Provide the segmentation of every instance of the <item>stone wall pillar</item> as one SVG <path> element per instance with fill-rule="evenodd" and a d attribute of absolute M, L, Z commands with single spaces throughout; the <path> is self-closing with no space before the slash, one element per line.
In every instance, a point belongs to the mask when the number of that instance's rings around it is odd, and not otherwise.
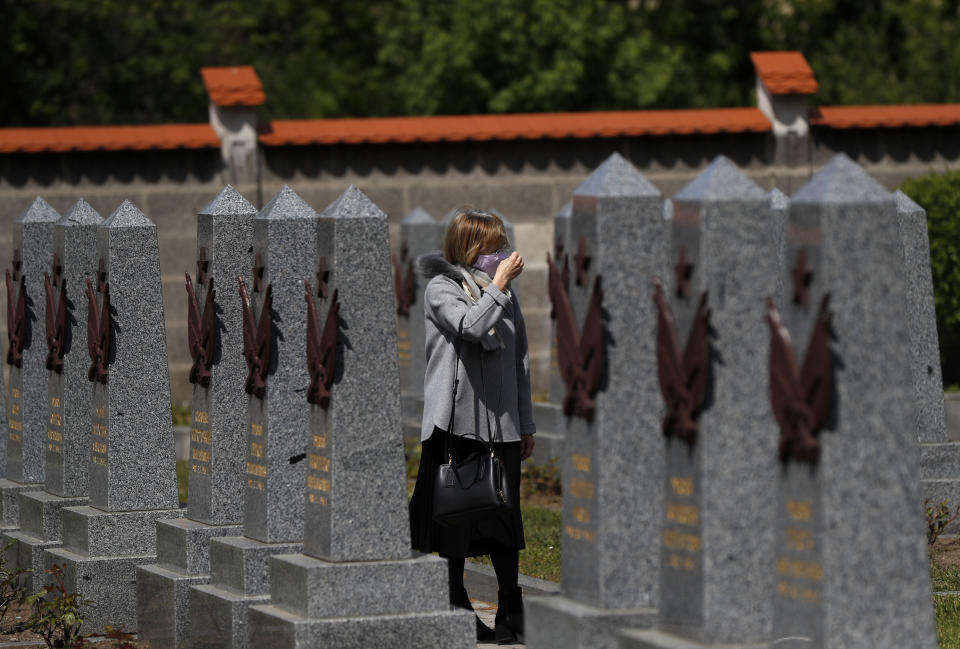
<path fill-rule="evenodd" d="M 260 174 L 258 148 L 258 125 L 257 108 L 265 103 L 266 99 L 259 77 L 250 65 L 218 68 L 202 68 L 202 75 L 210 99 L 209 112 L 211 126 L 221 140 L 221 150 L 224 167 L 224 182 L 236 186 L 259 185 Z"/>
<path fill-rule="evenodd" d="M 796 167 L 810 164 L 808 101 L 810 96 L 818 90 L 818 84 L 808 63 L 800 52 L 755 52 L 750 55 L 756 71 L 757 107 L 771 120 L 774 146 L 772 162 L 777 165 Z"/>

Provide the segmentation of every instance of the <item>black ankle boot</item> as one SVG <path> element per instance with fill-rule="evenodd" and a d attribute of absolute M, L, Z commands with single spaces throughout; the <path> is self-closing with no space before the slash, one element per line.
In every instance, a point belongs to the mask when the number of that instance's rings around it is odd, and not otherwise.
<path fill-rule="evenodd" d="M 465 589 L 455 590 L 451 589 L 450 594 L 450 602 L 452 606 L 472 611 L 474 610 L 467 593 Z M 479 617 L 475 613 L 476 633 L 478 642 L 492 642 L 495 638 L 494 630 L 485 625 Z"/>
<path fill-rule="evenodd" d="M 524 643 L 524 617 L 522 597 L 522 591 L 520 587 L 516 587 L 508 592 L 498 591 L 498 608 L 495 620 L 495 627 L 494 631 L 496 642 L 502 644 Z"/>

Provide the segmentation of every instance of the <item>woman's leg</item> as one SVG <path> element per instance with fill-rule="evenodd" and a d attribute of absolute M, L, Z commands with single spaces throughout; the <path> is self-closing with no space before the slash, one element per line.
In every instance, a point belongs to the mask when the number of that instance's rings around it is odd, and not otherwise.
<path fill-rule="evenodd" d="M 498 607 L 495 622 L 495 639 L 500 644 L 508 644 L 524 641 L 524 616 L 522 598 L 522 592 L 518 584 L 518 573 L 519 555 L 517 550 L 511 550 L 491 554 L 491 558 L 498 581 Z"/>
<path fill-rule="evenodd" d="M 515 549 L 491 554 L 492 563 L 496 574 L 498 585 L 498 590 L 505 592 L 512 591 L 518 584 L 519 552 Z"/>
<path fill-rule="evenodd" d="M 461 557 L 445 557 L 448 562 L 448 579 L 451 605 L 472 611 L 474 610 L 467 594 L 464 583 L 464 573 L 465 559 Z M 493 630 L 488 627 L 475 614 L 475 623 L 477 640 L 481 642 L 489 642 L 495 639 Z"/>
<path fill-rule="evenodd" d="M 463 592 L 465 595 L 464 574 L 465 559 L 461 557 L 446 557 L 448 564 L 448 580 L 451 597 L 451 603 L 455 605 L 459 603 L 452 601 L 456 594 Z M 470 604 L 468 599 L 467 604 Z"/>

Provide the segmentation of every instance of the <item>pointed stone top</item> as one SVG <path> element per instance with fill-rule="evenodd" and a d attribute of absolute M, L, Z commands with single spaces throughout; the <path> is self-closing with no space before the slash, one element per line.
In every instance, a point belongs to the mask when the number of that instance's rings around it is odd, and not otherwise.
<path fill-rule="evenodd" d="M 114 210 L 108 218 L 101 223 L 102 227 L 111 228 L 156 227 L 154 223 L 140 210 L 129 200 L 124 200 L 122 204 Z"/>
<path fill-rule="evenodd" d="M 375 203 L 352 183 L 345 192 L 321 213 L 321 218 L 339 218 L 343 219 L 362 218 L 367 218 L 387 220 L 387 216 Z"/>
<path fill-rule="evenodd" d="M 768 196 L 771 207 L 775 210 L 784 210 L 788 209 L 790 200 L 788 196 L 778 189 L 774 188 L 769 192 Z"/>
<path fill-rule="evenodd" d="M 61 217 L 44 199 L 38 196 L 34 200 L 28 208 L 23 211 L 16 222 L 19 223 L 46 223 L 58 221 Z"/>
<path fill-rule="evenodd" d="M 91 206 L 82 198 L 77 201 L 57 223 L 58 226 L 68 227 L 75 226 L 98 225 L 103 222 L 103 217 Z"/>
<path fill-rule="evenodd" d="M 297 193 L 285 184 L 276 195 L 264 207 L 256 218 L 268 220 L 316 219 L 318 216 L 314 209 L 307 204 Z"/>
<path fill-rule="evenodd" d="M 841 153 L 833 157 L 830 162 L 793 195 L 792 203 L 829 203 L 840 204 L 870 202 L 881 202 L 890 200 L 890 192 L 845 154 Z"/>
<path fill-rule="evenodd" d="M 633 196 L 650 196 L 661 197 L 661 192 L 649 181 L 629 162 L 619 154 L 615 152 L 600 165 L 573 194 L 577 195 L 604 197 Z"/>
<path fill-rule="evenodd" d="M 721 155 L 716 158 L 675 196 L 675 200 L 695 202 L 740 201 L 761 200 L 765 197 L 765 193 L 755 182 L 745 175 L 735 163 L 725 156 Z"/>
<path fill-rule="evenodd" d="M 920 212 L 925 213 L 925 209 L 900 190 L 896 190 L 893 195 L 894 200 L 898 213 L 915 213 Z"/>
<path fill-rule="evenodd" d="M 257 212 L 256 208 L 248 201 L 235 189 L 231 185 L 227 184 L 211 202 L 198 213 L 211 216 L 226 215 L 255 215 Z"/>
<path fill-rule="evenodd" d="M 555 215 L 555 218 L 572 218 L 572 200 L 566 202 Z"/>
<path fill-rule="evenodd" d="M 405 225 L 436 225 L 437 223 L 433 216 L 421 207 L 418 206 L 413 210 L 400 222 Z"/>

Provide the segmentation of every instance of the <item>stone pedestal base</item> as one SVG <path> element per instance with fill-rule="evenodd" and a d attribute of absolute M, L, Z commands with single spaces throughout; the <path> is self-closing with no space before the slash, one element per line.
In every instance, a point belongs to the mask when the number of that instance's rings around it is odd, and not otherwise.
<path fill-rule="evenodd" d="M 960 505 L 960 442 L 920 444 L 921 464 L 921 489 L 923 500 L 933 507 L 945 500 L 952 511 Z M 960 519 L 956 519 L 945 529 L 946 534 L 960 534 Z"/>
<path fill-rule="evenodd" d="M 451 610 L 448 601 L 446 561 L 431 555 L 419 555 L 411 559 L 336 563 L 299 554 L 277 556 L 272 559 L 271 604 L 251 607 L 249 623 L 250 647 L 297 649 L 329 647 L 353 648 L 384 647 L 418 649 L 422 647 L 472 648 L 476 645 L 474 616 L 465 610 Z"/>
<path fill-rule="evenodd" d="M 766 649 L 770 648 L 770 643 L 736 644 L 706 644 L 693 640 L 654 630 L 630 630 L 622 632 L 620 640 L 620 649 Z"/>
<path fill-rule="evenodd" d="M 50 566 L 45 550 L 60 547 L 62 531 L 62 510 L 67 507 L 81 506 L 87 503 L 87 498 L 64 498 L 42 491 L 24 491 L 19 493 L 19 504 L 20 530 L 0 534 L 0 543 L 5 547 L 12 541 L 8 567 L 30 569 L 24 576 L 24 583 L 28 593 L 34 592 L 49 581 L 43 572 Z"/>
<path fill-rule="evenodd" d="M 618 649 L 620 631 L 627 629 L 639 629 L 650 628 L 656 619 L 657 613 L 655 609 L 603 609 L 580 603 L 562 596 L 527 598 L 525 604 L 525 621 L 526 641 L 528 649 Z"/>
<path fill-rule="evenodd" d="M 190 587 L 190 611 L 189 646 L 195 649 L 211 648 L 230 649 L 244 649 L 257 646 L 248 644 L 248 611 L 252 604 L 266 604 L 270 602 L 270 558 L 275 555 L 298 552 L 303 548 L 301 543 L 264 543 L 242 536 L 211 538 L 210 547 L 210 564 L 211 572 L 209 584 Z"/>
<path fill-rule="evenodd" d="M 473 613 L 462 609 L 415 614 L 354 617 L 314 620 L 293 615 L 271 605 L 253 606 L 250 611 L 250 621 L 252 629 L 251 646 L 260 649 L 317 649 L 333 647 L 340 649 L 423 649 L 429 647 L 448 649 L 472 649 L 476 647 L 476 630 Z"/>
<path fill-rule="evenodd" d="M 47 551 L 49 556 L 48 562 L 63 565 L 67 589 L 94 603 L 83 625 L 83 632 L 102 632 L 104 625 L 121 626 L 132 632 L 137 628 L 136 605 L 136 566 L 156 562 L 156 540 L 155 529 L 157 520 L 182 516 L 185 510 L 160 510 L 117 512 L 108 512 L 89 506 L 63 508 L 63 547 Z"/>
<path fill-rule="evenodd" d="M 19 493 L 27 491 L 43 491 L 44 486 L 40 484 L 29 484 L 16 482 L 5 478 L 0 480 L 0 531 L 5 532 L 20 529 L 19 516 Z"/>
<path fill-rule="evenodd" d="M 190 605 L 190 586 L 208 584 L 210 567 L 209 551 L 212 538 L 242 533 L 242 525 L 209 525 L 188 518 L 157 521 L 157 564 L 137 567 L 137 602 L 138 634 L 141 639 L 147 640 L 154 649 L 189 647 Z"/>
<path fill-rule="evenodd" d="M 136 609 L 139 638 L 148 641 L 151 649 L 177 649 L 189 647 L 190 619 L 190 587 L 205 584 L 209 581 L 209 574 L 189 575 L 180 570 L 171 569 L 155 564 L 138 566 L 136 571 L 137 587 Z"/>

